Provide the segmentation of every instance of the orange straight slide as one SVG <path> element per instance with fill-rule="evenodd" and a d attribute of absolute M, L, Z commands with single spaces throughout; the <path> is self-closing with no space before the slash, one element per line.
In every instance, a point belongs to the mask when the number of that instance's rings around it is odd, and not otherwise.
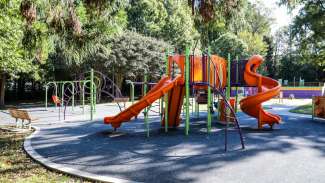
<path fill-rule="evenodd" d="M 241 110 L 249 115 L 258 119 L 258 128 L 262 128 L 265 123 L 273 127 L 273 124 L 277 123 L 278 124 L 281 120 L 280 116 L 270 113 L 266 111 L 262 108 L 262 103 L 266 101 L 271 99 L 279 94 L 281 87 L 277 81 L 259 74 L 255 72 L 259 66 L 263 61 L 262 57 L 258 55 L 255 55 L 251 57 L 246 65 L 244 75 L 245 82 L 250 86 L 258 86 L 258 93 L 253 96 L 249 96 L 241 100 L 240 103 Z"/>
<path fill-rule="evenodd" d="M 168 102 L 168 127 L 171 128 L 178 127 L 181 121 L 180 115 L 181 113 L 183 102 L 184 97 L 185 93 L 185 88 L 183 83 L 182 85 L 178 85 L 173 88 L 168 94 L 169 99 Z M 163 115 L 162 122 L 162 126 L 166 125 L 165 124 L 165 112 Z"/>
<path fill-rule="evenodd" d="M 105 117 L 104 119 L 104 123 L 106 124 L 110 124 L 115 128 L 119 128 L 123 122 L 125 122 L 130 121 L 132 117 L 136 116 L 145 108 L 160 98 L 166 93 L 173 90 L 173 88 L 175 88 L 180 85 L 184 85 L 184 79 L 183 77 L 179 75 L 174 79 L 173 80 L 169 77 L 164 77 L 144 96 L 137 102 L 132 105 L 123 111 L 116 115 L 111 117 Z"/>

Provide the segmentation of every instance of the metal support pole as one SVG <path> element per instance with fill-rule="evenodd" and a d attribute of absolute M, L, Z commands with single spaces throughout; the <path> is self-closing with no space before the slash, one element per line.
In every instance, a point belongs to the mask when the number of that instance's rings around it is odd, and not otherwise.
<path fill-rule="evenodd" d="M 48 100 L 47 102 L 48 98 L 48 87 L 46 84 L 45 89 L 45 108 L 47 111 L 48 107 Z"/>
<path fill-rule="evenodd" d="M 149 137 L 150 135 L 149 123 L 148 118 L 149 107 L 146 107 L 144 110 L 144 118 L 146 129 L 146 136 Z M 147 82 L 148 78 L 147 77 L 147 73 L 145 73 L 144 78 L 144 85 L 143 92 L 143 96 L 145 96 L 147 92 Z"/>
<path fill-rule="evenodd" d="M 238 56 L 236 56 L 236 90 L 235 105 L 235 113 L 237 113 L 238 107 L 238 86 L 239 74 L 238 65 L 239 67 L 238 63 L 239 65 L 238 61 L 239 63 Z"/>
<path fill-rule="evenodd" d="M 72 110 L 74 110 L 75 102 L 75 97 L 74 99 L 75 91 L 74 83 L 72 81 L 71 85 L 72 83 Z"/>
<path fill-rule="evenodd" d="M 85 111 L 85 86 L 86 82 L 84 80 L 82 83 L 82 102 L 83 114 Z"/>
<path fill-rule="evenodd" d="M 207 65 L 207 70 L 208 84 L 208 88 L 207 105 L 207 111 L 208 109 L 207 114 L 208 114 L 207 117 L 207 132 L 209 133 L 211 130 L 211 93 L 210 78 L 211 74 L 210 61 L 211 61 L 210 58 L 210 48 L 208 49 L 207 62 L 208 62 Z"/>
<path fill-rule="evenodd" d="M 169 92 L 168 92 L 164 95 L 165 103 L 165 116 L 164 114 L 165 120 L 164 118 L 165 126 L 164 124 L 165 128 L 165 132 L 168 132 L 168 108 Z M 169 51 L 168 48 L 166 54 L 165 52 L 166 62 L 166 76 L 169 77 Z"/>
<path fill-rule="evenodd" d="M 64 102 L 64 88 L 65 82 L 63 82 L 61 86 L 61 106 L 63 107 L 65 105 Z"/>
<path fill-rule="evenodd" d="M 231 79 L 230 81 L 231 73 L 230 74 L 231 70 L 231 60 L 230 53 L 228 53 L 228 57 L 227 68 L 227 84 L 226 97 L 228 101 L 230 98 L 231 86 L 230 86 L 231 84 L 230 83 Z"/>
<path fill-rule="evenodd" d="M 134 84 L 132 81 L 130 84 L 131 89 L 130 93 L 131 91 L 130 96 L 132 104 L 134 103 Z"/>
<path fill-rule="evenodd" d="M 55 83 L 55 96 L 59 97 L 58 96 L 58 87 L 56 81 Z M 55 108 L 57 108 L 57 103 L 55 103 Z"/>
<path fill-rule="evenodd" d="M 93 87 L 94 81 L 94 74 L 93 69 L 91 69 L 90 84 L 90 101 L 91 99 L 90 103 L 91 101 L 90 108 L 90 119 L 93 120 L 93 114 L 94 108 L 93 110 L 94 105 L 93 107 L 94 97 L 93 93 L 94 89 L 94 85 Z"/>
<path fill-rule="evenodd" d="M 231 69 L 231 60 L 230 53 L 228 53 L 227 71 L 227 85 L 226 96 L 226 100 L 228 100 L 230 104 L 230 108 L 231 107 L 230 98 L 231 87 L 230 83 Z M 232 109 L 228 109 L 228 111 L 226 107 L 225 116 L 226 114 L 225 121 L 226 119 L 225 136 L 225 151 L 227 151 L 228 134 L 228 129 L 229 125 L 227 116 L 231 115 L 230 114 L 230 110 Z M 224 103 L 225 105 L 227 101 L 224 101 Z M 221 110 L 223 110 L 222 108 Z"/>
<path fill-rule="evenodd" d="M 160 101 L 160 120 L 164 120 L 162 119 L 163 115 L 164 103 L 164 102 L 163 98 L 161 98 Z"/>
<path fill-rule="evenodd" d="M 226 97 L 230 104 L 232 103 L 230 103 L 231 89 L 231 57 L 229 52 L 228 54 L 227 70 L 227 84 Z M 229 118 L 227 118 L 227 116 L 230 116 L 230 109 L 228 109 L 227 111 L 226 109 L 226 120 L 227 122 Z M 228 121 L 227 124 L 228 126 Z"/>
<path fill-rule="evenodd" d="M 93 90 L 93 101 L 94 99 L 93 104 L 93 108 L 94 112 L 96 112 L 96 108 L 97 98 L 97 88 L 95 83 L 92 85 L 94 85 Z"/>
<path fill-rule="evenodd" d="M 218 69 L 218 75 L 220 83 L 219 82 L 220 87 L 219 89 L 223 90 L 223 68 L 221 64 L 219 64 Z M 221 112 L 222 108 L 221 110 L 220 94 L 219 93 L 217 97 L 218 105 L 218 114 L 217 119 L 219 119 L 220 121 L 221 117 Z"/>
<path fill-rule="evenodd" d="M 186 102 L 185 107 L 186 105 L 186 119 L 185 130 L 185 134 L 188 135 L 189 131 L 190 114 L 189 107 L 189 97 L 190 91 L 189 80 L 190 64 L 189 60 L 190 54 L 190 50 L 187 46 L 186 48 L 185 57 L 185 84 Z"/>

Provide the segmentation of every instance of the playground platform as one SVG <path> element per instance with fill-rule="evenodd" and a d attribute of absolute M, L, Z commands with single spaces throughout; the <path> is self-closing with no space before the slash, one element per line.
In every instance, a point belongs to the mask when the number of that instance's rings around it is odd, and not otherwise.
<path fill-rule="evenodd" d="M 108 182 L 223 182 L 227 183 L 238 182 L 293 182 L 297 183 L 310 182 L 325 182 L 325 123 L 311 120 L 311 116 L 295 114 L 288 112 L 295 104 L 303 104 L 299 102 L 290 102 L 291 105 L 269 103 L 270 111 L 281 115 L 284 122 L 280 125 L 276 125 L 274 131 L 266 130 L 261 131 L 255 130 L 257 120 L 239 112 L 239 119 L 245 137 L 246 149 L 241 150 L 236 131 L 229 133 L 229 151 L 224 153 L 224 134 L 222 130 L 223 126 L 213 123 L 212 134 L 206 134 L 206 114 L 200 113 L 201 118 L 191 119 L 191 124 L 189 136 L 184 135 L 183 125 L 177 130 L 170 130 L 167 134 L 160 130 L 160 117 L 151 115 L 150 120 L 151 133 L 149 138 L 146 137 L 142 114 L 136 121 L 125 123 L 115 134 L 110 126 L 103 124 L 102 117 L 108 114 L 115 114 L 119 112 L 118 107 L 112 104 L 103 104 L 97 105 L 97 110 L 94 121 L 90 122 L 87 114 L 80 114 L 76 111 L 68 116 L 67 121 L 60 121 L 54 108 L 50 108 L 50 112 L 39 108 L 32 108 L 28 109 L 33 116 L 41 118 L 33 125 L 36 130 L 33 135 L 26 139 L 24 146 L 28 154 L 46 166 L 75 175 Z M 6 122 L 14 123 L 12 119 L 6 117 L 6 110 L 0 113 L 1 120 L 0 125 Z"/>

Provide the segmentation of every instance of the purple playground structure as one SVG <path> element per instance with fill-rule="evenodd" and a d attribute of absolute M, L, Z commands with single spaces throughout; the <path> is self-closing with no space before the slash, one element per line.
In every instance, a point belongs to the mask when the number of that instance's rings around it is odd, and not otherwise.
<path fill-rule="evenodd" d="M 305 99 L 312 98 L 314 96 L 321 96 L 322 94 L 322 87 L 309 87 L 303 86 L 305 87 L 282 87 L 281 91 L 283 92 L 283 98 L 289 98 L 292 94 L 294 97 L 295 98 Z"/>
<path fill-rule="evenodd" d="M 309 99 L 313 97 L 314 96 L 322 96 L 322 87 L 311 87 L 306 86 L 302 87 L 282 87 L 281 90 L 282 94 L 282 98 L 289 98 L 293 97 L 299 99 Z M 257 91 L 257 88 L 255 87 L 244 87 L 238 89 L 238 94 L 240 95 L 247 96 L 256 95 Z M 236 92 L 235 88 L 232 88 L 231 92 L 231 96 L 236 96 Z"/>

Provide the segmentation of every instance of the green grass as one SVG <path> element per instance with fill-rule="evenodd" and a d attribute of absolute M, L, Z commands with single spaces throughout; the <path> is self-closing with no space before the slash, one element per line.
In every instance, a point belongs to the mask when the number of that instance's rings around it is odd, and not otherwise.
<path fill-rule="evenodd" d="M 5 131 L 0 129 L 0 183 L 41 183 L 45 182 L 54 183 L 67 183 L 86 182 L 90 182 L 74 177 L 68 176 L 63 174 L 48 170 L 28 157 L 22 148 L 24 139 L 26 135 L 22 134 L 16 134 L 12 132 Z"/>
<path fill-rule="evenodd" d="M 289 112 L 301 114 L 307 114 L 311 115 L 312 113 L 312 104 L 309 104 L 305 105 L 299 106 L 295 108 L 290 110 Z"/>

